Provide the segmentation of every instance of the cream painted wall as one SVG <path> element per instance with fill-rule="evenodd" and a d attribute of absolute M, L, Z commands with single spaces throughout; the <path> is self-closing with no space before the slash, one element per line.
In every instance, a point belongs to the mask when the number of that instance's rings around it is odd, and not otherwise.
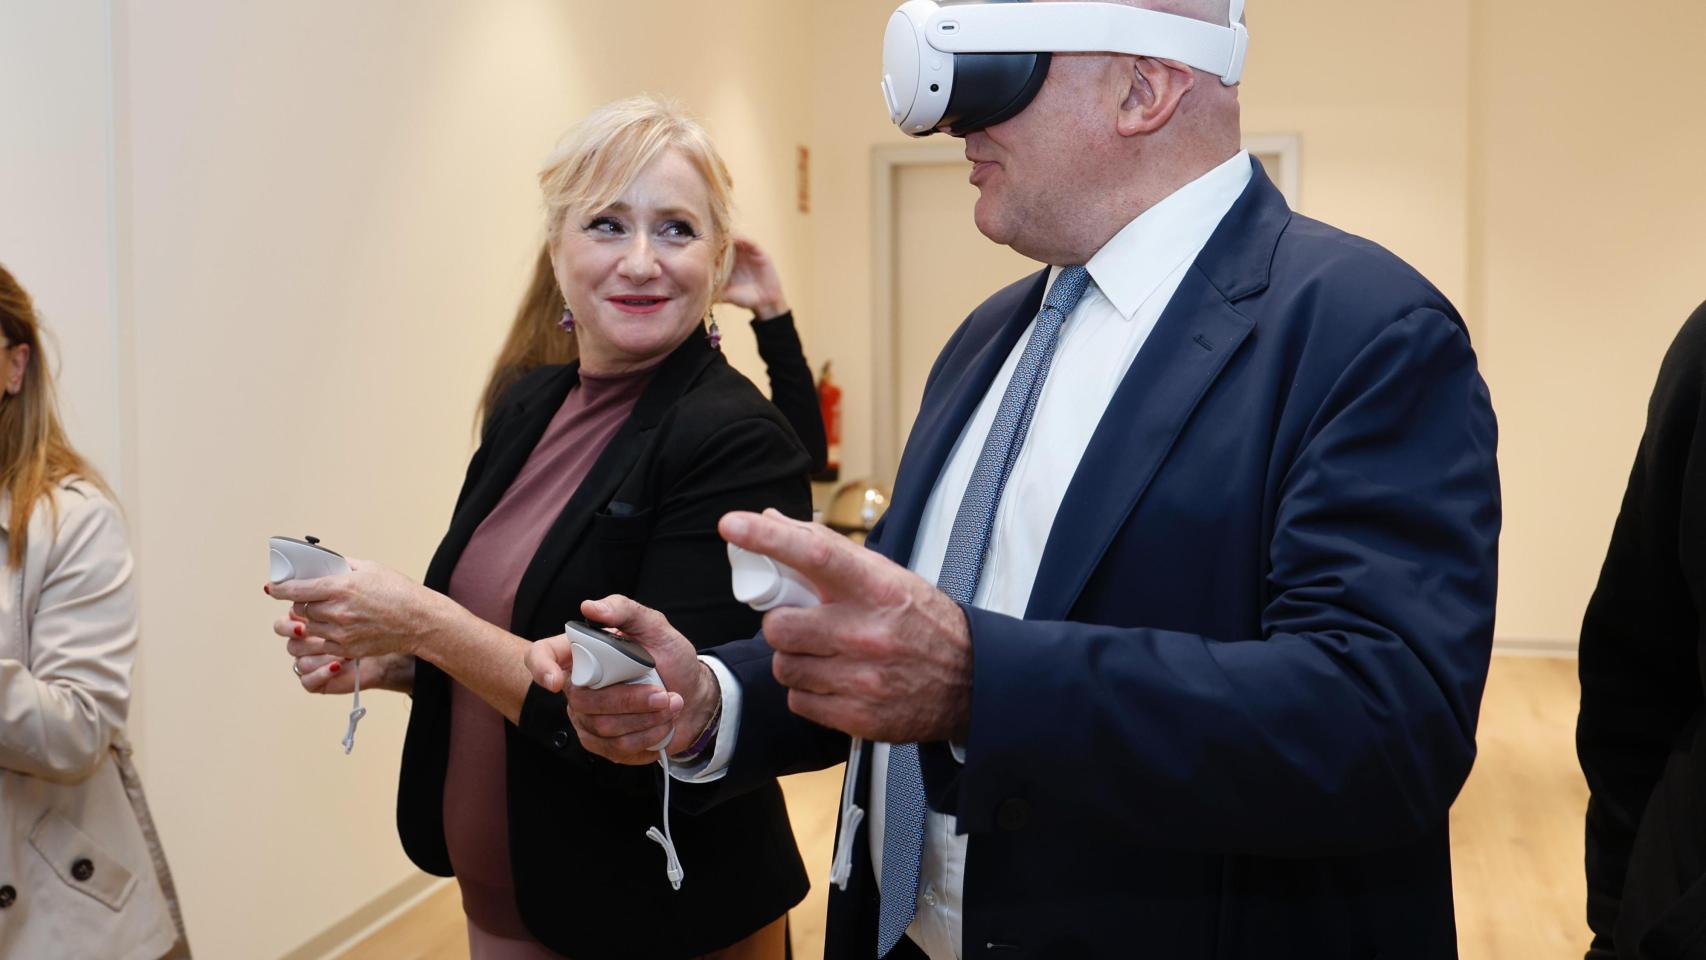
<path fill-rule="evenodd" d="M 118 171 L 132 213 L 125 245 L 135 346 L 138 552 L 141 560 L 149 682 L 135 719 L 151 744 L 145 770 L 200 955 L 276 958 L 414 873 L 400 851 L 393 824 L 397 762 L 407 701 L 374 695 L 353 757 L 338 749 L 347 702 L 301 695 L 268 625 L 280 610 L 260 592 L 265 535 L 314 532 L 341 549 L 419 576 L 445 526 L 470 448 L 472 404 L 525 280 L 542 227 L 534 171 L 562 128 L 600 101 L 645 89 L 678 95 L 706 117 L 729 155 L 745 223 L 776 253 L 786 279 L 809 272 L 804 220 L 793 210 L 795 145 L 804 140 L 803 55 L 783 39 L 799 32 L 800 7 L 785 0 L 629 4 L 526 2 L 470 4 L 446 0 L 216 4 L 163 0 L 123 10 L 118 87 L 128 138 Z M 729 354 L 762 378 L 743 317 L 725 316 Z M 797 278 L 793 290 L 805 313 L 810 296 Z"/>
<path fill-rule="evenodd" d="M 1465 108 L 1469 87 L 1469 0 L 1418 0 L 1373 4 L 1356 0 L 1288 0 L 1251 4 L 1247 18 L 1252 35 L 1250 61 L 1240 95 L 1245 133 L 1300 135 L 1300 212 L 1381 243 L 1415 266 L 1468 314 L 1469 265 L 1465 241 L 1468 232 L 1469 122 Z"/>
<path fill-rule="evenodd" d="M 1701 188 L 1698 160 L 1706 154 L 1706 114 L 1700 107 L 1699 39 L 1706 34 L 1706 6 L 1695 0 L 1660 0 L 1640 5 L 1638 14 L 1614 15 L 1603 3 L 1476 3 L 1474 117 L 1480 212 L 1475 235 L 1486 333 L 1481 343 L 1500 420 L 1506 527 L 1502 545 L 1501 636 L 1574 640 L 1605 551 L 1644 421 L 1645 407 L 1662 355 L 1682 322 L 1706 296 L 1706 191 Z"/>
<path fill-rule="evenodd" d="M 124 485 L 116 344 L 115 201 L 111 180 L 111 89 L 107 10 L 103 0 L 66 0 L 58 3 L 0 2 L 0 249 L 0 261 L 33 296 L 50 335 L 48 345 L 59 377 L 66 428 L 98 469 L 122 491 Z"/>

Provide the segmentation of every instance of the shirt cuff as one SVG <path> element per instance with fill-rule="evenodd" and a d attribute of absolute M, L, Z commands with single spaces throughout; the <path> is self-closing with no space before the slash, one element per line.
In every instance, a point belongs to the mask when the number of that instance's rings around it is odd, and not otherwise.
<path fill-rule="evenodd" d="M 739 682 L 725 664 L 715 657 L 702 655 L 699 659 L 710 668 L 717 680 L 722 698 L 721 716 L 713 747 L 691 764 L 679 765 L 672 762 L 669 767 L 670 776 L 679 781 L 690 783 L 709 783 L 720 779 L 725 775 L 730 764 L 739 732 L 741 701 L 741 688 Z"/>

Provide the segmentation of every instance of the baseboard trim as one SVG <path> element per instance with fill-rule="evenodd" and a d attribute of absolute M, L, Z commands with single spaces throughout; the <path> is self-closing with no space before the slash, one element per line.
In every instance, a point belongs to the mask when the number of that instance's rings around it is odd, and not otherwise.
<path fill-rule="evenodd" d="M 1552 638 L 1496 638 L 1493 647 L 1494 655 L 1575 659 L 1578 654 L 1577 641 Z"/>
<path fill-rule="evenodd" d="M 417 874 L 406 879 L 366 903 L 340 921 L 293 950 L 281 956 L 278 960 L 331 960 L 347 950 L 436 892 L 452 880 L 425 874 Z"/>

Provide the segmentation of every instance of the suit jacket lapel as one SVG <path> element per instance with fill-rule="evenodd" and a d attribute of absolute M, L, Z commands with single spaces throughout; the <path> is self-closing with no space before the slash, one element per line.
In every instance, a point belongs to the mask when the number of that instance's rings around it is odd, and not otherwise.
<path fill-rule="evenodd" d="M 665 415 L 711 363 L 720 361 L 722 356 L 711 349 L 704 337 L 692 335 L 663 362 L 636 404 L 633 412 L 618 430 L 550 528 L 518 585 L 512 612 L 511 630 L 519 633 L 531 623 L 559 569 L 581 541 L 595 513 L 603 509 L 653 440 L 652 436 Z M 539 438 L 536 434 L 528 446 L 529 452 Z"/>
<path fill-rule="evenodd" d="M 993 336 L 980 347 L 956 371 L 943 373 L 944 380 L 933 385 L 931 402 L 922 407 L 905 444 L 878 552 L 902 565 L 909 564 L 924 510 L 937 480 L 962 433 L 1013 348 L 1040 309 L 1049 273 L 1046 269 L 1037 274 L 1030 288 Z"/>
<path fill-rule="evenodd" d="M 1198 404 L 1252 330 L 1255 322 L 1237 310 L 1233 303 L 1266 288 L 1275 247 L 1291 216 L 1279 191 L 1270 183 L 1259 163 L 1255 163 L 1252 181 L 1221 223 L 1180 286 L 1110 402 L 1073 477 L 1050 532 L 1026 612 L 1026 619 L 1063 620 L 1122 525 L 1135 509 Z"/>
<path fill-rule="evenodd" d="M 1140 352 L 1104 413 L 1061 504 L 1049 536 L 1027 608 L 1026 619 L 1063 620 L 1117 531 L 1134 509 L 1197 404 L 1254 325 L 1226 304 L 1201 276 L 1193 273 L 1183 284 Z"/>
<path fill-rule="evenodd" d="M 578 383 L 578 366 L 571 363 L 554 376 L 515 413 L 516 423 L 505 429 L 501 444 L 491 452 L 477 484 L 458 507 L 446 535 L 430 563 L 424 583 L 433 589 L 447 593 L 451 576 L 463 552 L 480 524 L 495 507 L 522 468 L 571 389 Z"/>

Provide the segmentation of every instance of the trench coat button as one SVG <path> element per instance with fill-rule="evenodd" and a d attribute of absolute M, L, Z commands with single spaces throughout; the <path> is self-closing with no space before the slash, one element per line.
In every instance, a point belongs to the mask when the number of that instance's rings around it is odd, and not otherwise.
<path fill-rule="evenodd" d="M 564 750 L 570 745 L 570 736 L 568 731 L 564 730 L 559 730 L 553 736 L 551 741 L 554 748 L 558 750 Z"/>
<path fill-rule="evenodd" d="M 999 805 L 996 812 L 996 821 L 998 828 L 1004 831 L 1016 831 L 1024 828 L 1028 822 L 1030 811 L 1030 806 L 1028 802 L 1020 798 L 1008 798 Z"/>
<path fill-rule="evenodd" d="M 92 861 L 86 858 L 76 860 L 71 868 L 71 872 L 74 879 L 80 882 L 87 881 L 93 876 L 94 868 Z"/>
<path fill-rule="evenodd" d="M 8 908 L 16 902 L 17 896 L 16 890 L 11 884 L 0 886 L 0 910 Z"/>

